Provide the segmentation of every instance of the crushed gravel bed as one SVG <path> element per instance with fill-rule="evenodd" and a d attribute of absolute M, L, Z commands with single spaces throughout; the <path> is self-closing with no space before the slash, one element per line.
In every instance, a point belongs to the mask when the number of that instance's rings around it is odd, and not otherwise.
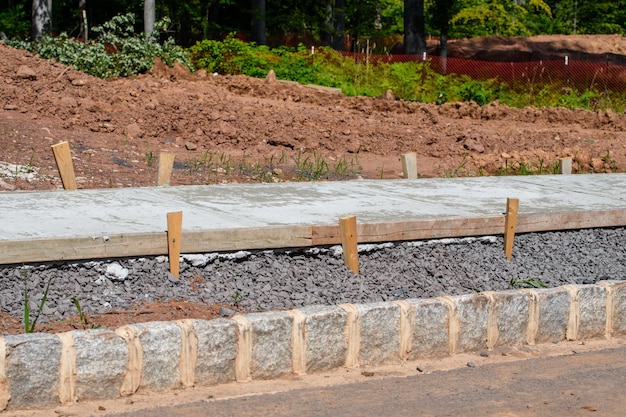
<path fill-rule="evenodd" d="M 626 280 L 626 228 L 613 228 L 522 234 L 516 235 L 512 261 L 506 262 L 502 237 L 488 237 L 361 245 L 359 259 L 360 275 L 356 276 L 344 266 L 340 247 L 314 248 L 303 250 L 281 250 L 195 255 L 183 255 L 179 280 L 169 274 L 167 258 L 162 257 L 0 266 L 0 311 L 15 317 L 23 317 L 25 277 L 32 312 L 36 310 L 50 280 L 49 294 L 40 322 L 61 320 L 77 313 L 71 299 L 76 296 L 84 312 L 99 314 L 109 310 L 127 309 L 144 300 L 153 301 L 180 299 L 209 304 L 231 304 L 247 311 L 291 308 L 317 304 L 362 303 L 413 298 L 424 298 L 484 291 L 510 289 L 512 279 L 524 285 L 540 282 L 552 287 L 568 284 L 590 284 L 603 280 Z"/>

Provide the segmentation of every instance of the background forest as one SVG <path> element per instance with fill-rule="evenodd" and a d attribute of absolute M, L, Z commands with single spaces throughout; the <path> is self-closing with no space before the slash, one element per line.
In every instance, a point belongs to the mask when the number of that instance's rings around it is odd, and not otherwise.
<path fill-rule="evenodd" d="M 37 37 L 44 33 L 56 34 L 65 33 L 71 37 L 85 38 L 89 36 L 89 28 L 101 25 L 115 16 L 132 12 L 136 17 L 136 31 L 151 28 L 155 21 L 166 17 L 170 23 L 161 35 L 172 37 L 178 45 L 186 47 L 205 39 L 221 40 L 232 32 L 239 33 L 244 39 L 272 46 L 306 44 L 329 45 L 336 49 L 359 51 L 357 45 L 364 39 L 378 39 L 379 52 L 387 52 L 404 39 L 403 49 L 395 52 L 419 53 L 424 50 L 425 37 L 440 37 L 444 45 L 447 38 L 471 37 L 488 35 L 523 36 L 542 34 L 626 34 L 626 0 L 609 1 L 571 0 L 326 0 L 319 1 L 305 0 L 189 0 L 185 1 L 163 0 L 111 0 L 107 1 L 85 0 L 0 0 L 0 31 L 8 38 L 22 38 Z"/>
<path fill-rule="evenodd" d="M 442 104 L 449 101 L 472 101 L 482 106 L 495 100 L 513 107 L 536 106 L 556 106 L 593 109 L 611 108 L 621 112 L 626 108 L 626 87 L 621 52 L 593 55 L 593 63 L 572 59 L 537 58 L 531 65 L 528 57 L 539 55 L 531 49 L 503 69 L 494 65 L 477 64 L 448 55 L 447 38 L 466 38 L 490 35 L 515 36 L 570 34 L 626 34 L 626 0 L 596 2 L 573 0 L 364 0 L 359 2 L 348 0 L 299 1 L 249 0 L 172 1 L 168 0 L 115 0 L 104 2 L 92 0 L 0 0 L 0 34 L 11 46 L 26 49 L 45 59 L 53 59 L 88 74 L 103 78 L 123 77 L 148 72 L 157 58 L 171 67 L 176 61 L 193 71 L 204 70 L 209 73 L 265 77 L 271 69 L 279 79 L 338 88 L 346 95 L 379 96 L 389 90 L 399 99 Z M 373 59 L 372 54 L 392 54 Z"/>

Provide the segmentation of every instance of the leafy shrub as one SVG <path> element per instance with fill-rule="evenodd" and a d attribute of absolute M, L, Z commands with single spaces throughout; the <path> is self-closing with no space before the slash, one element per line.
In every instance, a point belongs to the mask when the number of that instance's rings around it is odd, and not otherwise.
<path fill-rule="evenodd" d="M 155 30 L 151 35 L 135 34 L 134 30 L 135 16 L 130 13 L 125 15 L 116 16 L 101 26 L 92 28 L 97 37 L 96 41 L 83 42 L 69 37 L 65 34 L 55 37 L 45 35 L 38 41 L 34 43 L 16 42 L 10 44 L 15 47 L 21 47 L 37 53 L 41 57 L 47 59 L 53 58 L 67 65 L 72 65 L 75 69 L 100 78 L 121 77 L 143 73 L 151 69 L 155 58 L 160 57 L 164 63 L 171 65 L 175 62 L 179 62 L 191 69 L 192 65 L 188 58 L 187 53 L 170 39 L 162 44 L 158 43 L 159 30 L 167 24 L 167 20 L 161 20 L 155 26 Z"/>
<path fill-rule="evenodd" d="M 211 40 L 204 40 L 197 43 L 189 49 L 192 61 L 196 68 L 200 69 L 204 69 L 212 73 L 236 75 L 242 74 L 257 77 L 261 77 L 266 76 L 270 68 L 272 62 L 276 61 L 270 52 L 269 48 L 265 46 L 257 46 L 253 43 L 247 43 L 237 39 L 232 32 L 222 42 Z"/>
<path fill-rule="evenodd" d="M 463 101 L 473 101 L 482 106 L 495 99 L 495 91 L 490 87 L 488 82 L 473 80 L 464 83 L 456 89 L 456 93 L 461 97 Z"/>
<path fill-rule="evenodd" d="M 319 74 L 321 69 L 321 65 L 315 61 L 315 56 L 311 54 L 309 50 L 304 45 L 300 45 L 296 51 L 292 51 L 286 47 L 279 48 L 272 51 L 279 59 L 273 67 L 277 77 L 286 80 L 297 81 L 303 84 L 315 84 L 319 83 Z"/>
<path fill-rule="evenodd" d="M 397 97 L 400 97 L 406 100 L 428 102 L 435 102 L 438 97 L 438 90 L 433 88 L 443 77 L 436 73 L 427 62 L 408 62 L 406 63 L 383 64 L 389 68 L 384 82 L 385 89 L 391 89 Z"/>

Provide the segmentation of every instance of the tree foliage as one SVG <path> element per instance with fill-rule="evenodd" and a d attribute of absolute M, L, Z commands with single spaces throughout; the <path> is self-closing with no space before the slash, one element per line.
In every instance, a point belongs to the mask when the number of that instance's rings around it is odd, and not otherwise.
<path fill-rule="evenodd" d="M 542 0 L 530 0 L 526 2 L 521 2 L 510 0 L 471 0 L 463 7 L 449 20 L 453 27 L 454 36 L 465 37 L 490 35 L 513 36 L 528 36 L 533 34 L 528 25 L 532 19 L 532 15 L 536 13 L 551 16 L 551 8 Z"/>
<path fill-rule="evenodd" d="M 626 0 L 599 0 L 595 2 L 574 0 L 406 0 L 409 7 L 405 7 L 405 0 L 285 0 L 279 1 L 253 0 L 162 0 L 155 3 L 155 19 L 167 18 L 172 22 L 163 36 L 171 36 L 180 46 L 189 46 L 202 39 L 223 39 L 228 33 L 235 32 L 244 37 L 267 35 L 268 44 L 275 46 L 292 39 L 312 43 L 320 43 L 340 48 L 344 47 L 344 34 L 351 42 L 351 48 L 360 50 L 365 43 L 361 40 L 401 35 L 408 29 L 413 37 L 413 27 L 406 28 L 405 17 L 410 16 L 409 22 L 417 22 L 418 38 L 426 34 L 456 37 L 470 37 L 486 35 L 530 35 L 544 33 L 626 33 Z M 81 12 L 78 5 L 83 3 L 89 27 L 98 27 L 115 16 L 133 12 L 138 18 L 133 29 L 140 32 L 144 27 L 144 0 L 114 0 L 102 1 L 52 0 L 52 17 L 48 21 L 43 14 L 40 27 L 55 35 L 64 32 L 70 37 L 81 36 Z M 0 0 L 0 31 L 11 37 L 29 37 L 33 5 L 38 7 L 49 4 L 49 0 L 22 1 L 12 0 Z M 261 23 L 261 18 L 265 24 L 265 30 L 259 25 L 254 33 L 251 22 Z M 423 18 L 420 10 L 422 1 L 424 5 Z M 420 29 L 422 20 L 425 30 Z"/>

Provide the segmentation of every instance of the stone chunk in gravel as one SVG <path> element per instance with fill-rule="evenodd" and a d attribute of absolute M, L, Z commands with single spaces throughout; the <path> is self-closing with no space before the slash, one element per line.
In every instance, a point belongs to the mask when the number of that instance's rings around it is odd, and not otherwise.
<path fill-rule="evenodd" d="M 115 262 L 108 265 L 107 264 L 105 276 L 113 281 L 123 281 L 127 278 L 129 274 L 129 269 L 122 267 L 119 263 Z"/>

